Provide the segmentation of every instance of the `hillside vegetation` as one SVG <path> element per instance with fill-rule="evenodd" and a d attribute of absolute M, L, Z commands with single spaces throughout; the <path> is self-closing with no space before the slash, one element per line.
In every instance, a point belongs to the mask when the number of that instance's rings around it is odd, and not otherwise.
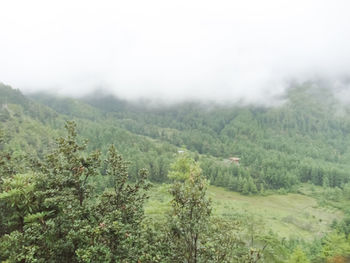
<path fill-rule="evenodd" d="M 332 187 L 340 187 L 349 181 L 350 147 L 350 127 L 349 108 L 339 102 L 330 90 L 307 84 L 289 89 L 282 105 L 273 107 L 243 106 L 232 106 L 208 105 L 197 103 L 186 103 L 168 106 L 158 106 L 122 101 L 112 97 L 91 96 L 78 101 L 70 99 L 59 99 L 51 96 L 37 95 L 32 97 L 60 113 L 86 121 L 93 120 L 101 127 L 111 127 L 156 140 L 169 148 L 157 152 L 158 157 L 168 151 L 177 152 L 173 145 L 178 149 L 186 149 L 195 154 L 197 159 L 201 158 L 201 166 L 205 174 L 214 185 L 227 187 L 235 191 L 246 193 L 254 193 L 268 189 L 290 189 L 302 182 L 310 182 L 316 185 L 326 184 Z M 118 140 L 111 136 L 111 132 L 101 131 L 96 127 L 90 134 L 82 133 L 97 147 L 103 146 L 105 141 Z M 239 157 L 241 166 L 237 167 L 224 164 L 229 157 Z M 169 161 L 160 159 L 156 164 L 148 164 L 146 159 L 143 164 L 152 169 Z M 156 176 L 161 181 L 166 180 L 166 176 L 161 173 Z M 144 145 L 143 152 L 153 152 Z"/>
<path fill-rule="evenodd" d="M 147 102 L 127 102 L 114 97 L 95 94 L 80 99 L 64 98 L 42 93 L 26 96 L 8 86 L 0 85 L 0 152 L 0 236 L 0 261 L 9 262 L 312 262 L 346 262 L 350 255 L 350 206 L 350 108 L 340 103 L 331 90 L 310 83 L 288 89 L 282 103 L 272 106 L 240 105 L 219 105 L 194 102 L 156 106 Z M 240 158 L 239 165 L 230 161 L 231 156 Z M 309 261 L 292 261 L 299 258 Z M 156 185 L 151 188 L 148 180 Z"/>

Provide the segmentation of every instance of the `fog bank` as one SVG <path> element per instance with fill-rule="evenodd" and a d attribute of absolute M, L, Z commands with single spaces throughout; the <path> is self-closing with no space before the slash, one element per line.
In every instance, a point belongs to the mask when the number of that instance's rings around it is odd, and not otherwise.
<path fill-rule="evenodd" d="M 126 99 L 143 98 L 173 102 L 185 100 L 209 100 L 219 102 L 244 101 L 250 103 L 269 103 L 279 98 L 291 81 L 302 82 L 310 80 L 325 79 L 337 90 L 340 97 L 349 94 L 348 81 L 350 62 L 350 19 L 348 15 L 350 2 L 344 0 L 300 1 L 273 0 L 259 1 L 207 1 L 203 0 L 183 1 L 140 0 L 120 1 L 81 1 L 5 0 L 0 3 L 1 14 L 0 19 L 0 81 L 26 92 L 31 92 L 43 90 L 71 96 L 83 96 L 99 88 Z"/>

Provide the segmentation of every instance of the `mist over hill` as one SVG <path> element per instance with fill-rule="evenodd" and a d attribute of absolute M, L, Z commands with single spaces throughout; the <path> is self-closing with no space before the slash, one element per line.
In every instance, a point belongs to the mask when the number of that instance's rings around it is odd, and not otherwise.
<path fill-rule="evenodd" d="M 325 79 L 333 86 L 348 86 L 350 53 L 349 21 L 348 17 L 349 3 L 343 0 L 305 1 L 281 2 L 277 0 L 237 2 L 224 0 L 217 3 L 210 1 L 180 1 L 175 5 L 156 0 L 145 3 L 139 0 L 123 2 L 76 1 L 72 3 L 66 0 L 48 4 L 41 0 L 36 0 L 28 4 L 21 3 L 22 9 L 17 8 L 20 3 L 16 0 L 3 3 L 0 32 L 5 41 L 0 44 L 0 56 L 3 62 L 0 66 L 1 80 L 26 92 L 49 91 L 63 95 L 84 96 L 99 88 L 123 99 L 134 100 L 142 98 L 172 102 L 180 102 L 184 100 L 219 101 L 226 103 L 242 100 L 247 103 L 268 103 L 283 95 L 292 80 L 300 83 Z"/>
<path fill-rule="evenodd" d="M 81 126 L 82 136 L 89 139 L 93 148 L 104 148 L 107 141 L 114 142 L 123 153 L 139 166 L 151 168 L 154 180 L 159 181 L 165 180 L 171 156 L 181 149 L 185 149 L 195 154 L 202 162 L 202 167 L 206 175 L 214 185 L 228 186 L 237 191 L 242 191 L 242 183 L 234 182 L 232 178 L 246 178 L 254 182 L 255 188 L 251 191 L 258 191 L 262 188 L 267 189 L 292 188 L 302 182 L 312 182 L 317 185 L 322 185 L 325 181 L 332 186 L 340 187 L 349 180 L 349 159 L 350 129 L 349 108 L 346 103 L 341 103 L 335 90 L 326 86 L 325 82 L 319 83 L 310 83 L 295 85 L 289 88 L 279 104 L 271 106 L 239 103 L 231 104 L 196 102 L 186 102 L 175 104 L 157 104 L 147 101 L 127 101 L 102 93 L 97 93 L 78 99 L 56 96 L 45 93 L 33 94 L 28 98 L 8 87 L 2 87 L 3 101 L 20 108 L 24 115 L 39 122 L 47 128 L 59 131 L 65 119 L 75 119 Z M 241 157 L 240 168 L 225 165 L 225 161 L 234 156 Z M 16 120 L 15 115 L 8 113 L 3 108 L 3 114 L 9 122 Z M 12 127 L 4 122 L 6 128 Z"/>
<path fill-rule="evenodd" d="M 153 0 L 112 1 L 108 0 L 12 1 L 0 1 L 0 262 L 41 263 L 111 263 L 115 262 L 162 263 L 341 263 L 350 262 L 350 5 L 349 0 L 248 0 L 244 1 L 182 0 L 173 1 Z"/>
<path fill-rule="evenodd" d="M 148 179 L 156 185 L 147 204 L 147 218 L 152 220 L 152 237 L 163 238 L 157 231 L 171 233 L 159 226 L 168 227 L 170 223 L 164 223 L 165 215 L 170 208 L 169 194 L 163 188 L 177 185 L 172 178 L 175 170 L 180 177 L 184 167 L 195 165 L 189 173 L 199 172 L 198 176 L 210 183 L 210 194 L 214 195 L 215 221 L 210 221 L 209 226 L 226 233 L 225 238 L 237 237 L 239 241 L 232 241 L 240 250 L 231 250 L 227 257 L 239 258 L 238 262 L 247 255 L 251 256 L 252 247 L 263 257 L 275 263 L 307 250 L 305 257 L 321 259 L 326 245 L 322 244 L 315 248 L 314 242 L 308 243 L 309 238 L 317 240 L 335 239 L 331 249 L 347 245 L 348 240 L 341 236 L 348 232 L 348 206 L 350 183 L 350 107 L 340 96 L 343 89 L 337 90 L 327 87 L 326 83 L 307 83 L 289 87 L 278 103 L 267 105 L 238 102 L 229 104 L 194 101 L 167 104 L 146 100 L 130 101 L 99 92 L 78 99 L 41 92 L 27 96 L 9 86 L 0 85 L 0 146 L 1 167 L 5 185 L 16 179 L 16 183 L 5 187 L 23 187 L 18 183 L 34 176 L 48 176 L 44 183 L 66 177 L 64 183 L 72 180 L 76 171 L 82 171 L 101 151 L 101 160 L 109 160 L 112 149 L 107 146 L 112 143 L 130 164 L 118 172 L 118 176 L 128 173 L 122 182 L 130 184 L 124 190 L 139 184 L 140 172 L 148 171 Z M 115 180 L 109 169 L 102 164 L 91 179 L 73 179 L 83 183 L 87 182 L 94 194 L 89 198 L 87 193 L 76 200 L 77 209 L 85 209 L 90 216 L 101 208 L 90 209 L 114 187 Z M 21 240 L 29 244 L 33 234 L 28 232 L 33 223 L 27 219 L 22 223 L 8 217 L 16 212 L 0 213 L 1 222 L 13 222 L 2 225 L 0 255 L 11 255 L 16 258 L 24 251 L 13 254 L 10 247 L 14 246 L 8 238 L 11 230 L 24 228 Z M 263 246 L 269 246 L 271 250 L 280 249 L 285 252 L 266 252 L 260 244 L 252 244 L 245 232 L 253 226 L 240 222 L 250 222 L 261 229 L 250 233 L 257 239 L 261 238 Z M 157 242 L 148 239 L 148 243 L 159 257 L 168 259 L 169 240 L 161 242 L 167 245 L 161 249 Z M 7 206 L 10 188 L 6 188 L 0 195 L 0 203 L 6 211 L 13 211 Z M 58 217 L 40 213 L 33 215 L 51 223 L 62 218 L 58 211 Z M 77 167 L 70 168 L 70 160 L 63 159 L 70 146 L 74 145 L 68 157 L 79 162 Z M 86 229 L 95 224 L 93 220 L 80 218 Z M 65 254 L 61 249 L 52 254 L 59 262 Z M 56 198 L 73 198 L 75 191 L 70 194 L 62 194 Z M 183 256 L 181 249 L 177 247 L 171 255 Z M 124 255 L 121 251 L 109 248 L 118 258 Z M 305 205 L 313 205 L 308 210 L 312 215 L 300 210 Z M 74 132 L 65 138 L 64 126 Z M 38 181 L 34 194 L 40 193 L 41 181 Z M 42 194 L 49 195 L 45 202 L 52 200 L 51 190 Z M 83 138 L 88 139 L 87 146 L 74 146 L 77 142 L 85 145 Z M 291 229 L 298 232 L 298 239 L 293 239 Z M 291 208 L 285 210 L 291 204 L 299 208 L 296 212 Z M 82 201 L 85 195 L 89 200 L 89 206 Z M 138 235 L 137 242 L 143 242 L 145 237 Z M 132 255 L 136 257 L 144 250 L 139 249 Z M 53 169 L 51 162 L 58 162 L 59 166 Z M 80 237 L 91 238 L 94 234 L 90 233 Z M 37 252 L 34 257 L 48 257 Z M 129 204 L 132 208 L 139 203 L 133 201 Z M 254 207 L 260 204 L 258 208 L 246 208 L 247 203 Z M 75 190 L 68 184 L 66 192 Z M 81 158 L 74 157 L 77 152 L 81 151 Z M 57 231 L 57 227 L 53 224 L 50 231 Z M 202 206 L 209 211 L 209 202 Z M 297 198 L 299 202 L 292 202 L 289 198 Z M 24 188 L 33 186 L 24 182 Z M 298 252 L 296 244 L 304 249 Z M 289 243 L 280 242 L 287 237 Z M 104 227 L 103 223 L 98 223 L 98 228 Z M 240 199 L 238 193 L 247 196 Z M 51 175 L 61 169 L 62 173 Z M 238 200 L 246 200 L 241 205 Z M 54 148 L 58 152 L 51 154 Z M 43 224 L 43 231 L 48 228 Z M 202 215 L 199 220 L 207 218 Z M 73 257 L 69 254 L 67 261 Z M 58 186 L 54 182 L 53 189 Z M 134 231 L 142 231 L 134 227 Z M 58 240 L 66 240 L 66 236 Z"/>

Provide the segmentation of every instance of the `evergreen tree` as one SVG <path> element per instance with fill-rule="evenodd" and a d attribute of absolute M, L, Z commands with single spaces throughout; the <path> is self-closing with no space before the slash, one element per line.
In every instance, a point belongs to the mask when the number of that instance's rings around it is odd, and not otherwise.
<path fill-rule="evenodd" d="M 144 249 L 144 240 L 142 236 L 143 206 L 146 197 L 145 193 L 149 186 L 146 180 L 147 174 L 145 170 L 140 171 L 139 180 L 134 184 L 128 183 L 127 165 L 112 145 L 107 162 L 107 175 L 111 178 L 114 185 L 114 192 L 106 192 L 101 196 L 97 197 L 93 195 L 93 189 L 89 182 L 89 178 L 95 176 L 100 168 L 99 153 L 95 152 L 87 156 L 84 152 L 86 144 L 78 144 L 75 123 L 67 122 L 67 136 L 58 139 L 57 147 L 39 166 L 40 173 L 17 174 L 4 180 L 0 195 L 0 206 L 6 208 L 7 215 L 2 214 L 1 229 L 5 234 L 0 236 L 0 258 L 12 262 L 137 262 L 143 255 L 147 254 Z"/>
<path fill-rule="evenodd" d="M 310 262 L 303 250 L 299 247 L 297 247 L 294 251 L 293 253 L 288 261 L 288 263 L 310 263 Z"/>
<path fill-rule="evenodd" d="M 175 181 L 170 191 L 173 197 L 172 204 L 172 211 L 169 217 L 169 223 L 171 231 L 170 236 L 173 262 L 185 262 L 192 263 L 203 262 L 203 258 L 204 254 L 203 249 L 208 241 L 204 239 L 204 234 L 208 231 L 211 212 L 210 200 L 206 197 L 207 181 L 202 177 L 200 166 L 187 156 L 181 156 L 171 165 L 172 169 L 169 174 Z"/>
<path fill-rule="evenodd" d="M 144 219 L 144 213 L 143 209 L 144 203 L 147 198 L 146 192 L 149 188 L 149 184 L 146 180 L 148 174 L 146 170 L 140 170 L 138 179 L 135 184 L 128 183 L 128 163 L 123 160 L 122 156 L 118 154 L 113 144 L 109 150 L 106 162 L 107 166 L 106 175 L 112 178 L 114 187 L 112 191 L 106 190 L 98 199 L 91 212 L 94 217 L 94 224 L 81 230 L 81 235 L 84 235 L 87 241 L 77 251 L 78 258 L 83 262 L 138 262 L 141 258 L 145 258 L 145 246 L 142 223 Z"/>

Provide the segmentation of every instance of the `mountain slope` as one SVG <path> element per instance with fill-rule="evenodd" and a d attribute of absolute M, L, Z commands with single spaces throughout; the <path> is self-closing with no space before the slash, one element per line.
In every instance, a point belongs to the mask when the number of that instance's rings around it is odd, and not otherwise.
<path fill-rule="evenodd" d="M 139 167 L 147 167 L 150 171 L 152 180 L 162 182 L 167 180 L 167 171 L 175 153 L 180 149 L 186 148 L 200 162 L 204 173 L 213 185 L 224 186 L 233 190 L 245 193 L 253 193 L 262 192 L 267 189 L 292 189 L 301 182 L 310 182 L 317 185 L 328 185 L 332 187 L 340 187 L 349 181 L 350 161 L 350 127 L 349 108 L 339 106 L 331 90 L 313 85 L 307 84 L 288 89 L 284 103 L 278 106 L 268 107 L 249 105 L 208 105 L 190 102 L 168 106 L 152 106 L 146 103 L 132 103 L 108 96 L 92 96 L 81 99 L 60 98 L 46 94 L 36 94 L 28 98 L 6 86 L 1 87 L 2 108 L 0 117 L 4 119 L 1 126 L 12 135 L 12 141 L 21 141 L 26 143 L 9 143 L 10 147 L 32 153 L 61 133 L 64 121 L 72 119 L 78 123 L 79 134 L 90 141 L 90 149 L 100 149 L 105 152 L 107 143 L 114 143 L 122 154 L 133 163 L 131 174 L 135 175 Z M 231 165 L 227 159 L 232 156 L 241 157 L 240 166 Z M 17 129 L 24 132 L 13 132 Z"/>

